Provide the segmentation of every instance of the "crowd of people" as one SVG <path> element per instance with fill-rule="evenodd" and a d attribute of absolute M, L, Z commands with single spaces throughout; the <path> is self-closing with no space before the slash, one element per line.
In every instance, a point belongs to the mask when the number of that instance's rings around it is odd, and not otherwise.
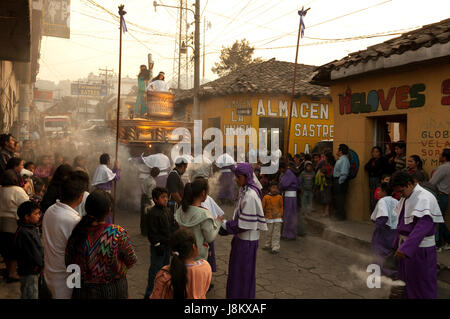
<path fill-rule="evenodd" d="M 340 144 L 335 158 L 330 148 L 321 153 L 289 155 L 279 160 L 279 170 L 273 175 L 262 174 L 262 164 L 236 163 L 232 160 L 195 163 L 183 156 L 178 157 L 172 170 L 162 170 L 145 162 L 143 158 L 134 190 L 141 190 L 141 233 L 149 238 L 150 258 L 145 298 L 185 298 L 204 299 L 212 284 L 212 275 L 216 270 L 214 241 L 220 236 L 232 235 L 226 292 L 226 298 L 254 298 L 256 285 L 256 255 L 262 230 L 264 239 L 263 249 L 275 254 L 280 253 L 280 240 L 294 240 L 306 234 L 304 216 L 320 209 L 322 216 L 342 220 L 346 218 L 345 204 L 349 181 L 355 176 L 349 146 Z M 121 168 L 117 159 L 113 166 L 109 154 L 77 155 L 72 161 L 57 154 L 53 157 L 38 152 L 40 148 L 25 140 L 20 147 L 12 135 L 4 134 L 0 138 L 0 253 L 6 265 L 7 282 L 21 281 L 22 298 L 35 298 L 47 294 L 57 299 L 128 298 L 127 271 L 136 264 L 137 258 L 126 230 L 112 221 L 112 186 L 115 181 L 121 182 Z M 436 289 L 434 269 L 437 248 L 446 249 L 449 238 L 443 219 L 448 203 L 450 172 L 450 150 L 445 149 L 441 157 L 442 165 L 428 175 L 423 169 L 422 159 L 415 155 L 406 158 L 405 144 L 400 142 L 395 147 L 395 154 L 384 156 L 379 146 L 372 149 L 372 157 L 365 166 L 369 179 L 371 218 L 376 224 L 372 242 L 374 254 L 385 275 L 407 282 L 406 297 L 411 298 L 436 298 Z M 66 270 L 74 265 L 78 267 L 80 284 L 67 285 L 71 274 Z M 395 271 L 383 264 L 391 253 L 400 261 Z M 226 220 L 223 205 L 235 206 L 232 219 Z M 212 184 L 217 185 L 217 190 L 210 189 Z M 34 165 L 35 157 L 42 158 Z"/>

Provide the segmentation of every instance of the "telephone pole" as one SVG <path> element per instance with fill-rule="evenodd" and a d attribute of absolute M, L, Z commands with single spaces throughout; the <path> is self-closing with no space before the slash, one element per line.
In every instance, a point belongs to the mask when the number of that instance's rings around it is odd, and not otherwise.
<path fill-rule="evenodd" d="M 194 41 L 195 45 L 194 56 L 194 95 L 193 116 L 194 120 L 200 120 L 200 103 L 199 99 L 200 79 L 200 0 L 195 0 L 195 32 Z"/>
<path fill-rule="evenodd" d="M 178 81 L 177 88 L 180 89 L 181 75 L 181 49 L 182 31 L 182 25 L 183 19 L 182 21 L 183 5 L 183 0 L 180 0 L 180 17 L 179 36 L 179 42 L 178 49 L 179 53 L 178 66 Z"/>
<path fill-rule="evenodd" d="M 111 72 L 112 74 L 113 70 L 114 69 L 109 69 L 106 67 L 103 69 L 99 69 L 99 71 L 104 72 L 105 79 L 106 91 L 106 95 L 107 97 L 109 92 L 108 79 L 108 73 Z M 104 74 L 99 74 L 102 75 Z"/>

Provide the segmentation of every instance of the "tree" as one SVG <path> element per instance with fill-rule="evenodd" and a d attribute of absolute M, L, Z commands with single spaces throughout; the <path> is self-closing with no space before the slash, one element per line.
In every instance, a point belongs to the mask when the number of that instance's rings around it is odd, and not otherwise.
<path fill-rule="evenodd" d="M 233 71 L 246 66 L 254 62 L 262 62 L 262 58 L 251 59 L 254 52 L 254 47 L 251 47 L 249 43 L 245 38 L 240 41 L 236 41 L 231 47 L 223 47 L 221 51 L 220 62 L 216 62 L 214 67 L 211 70 L 215 73 L 221 76 L 225 75 Z"/>

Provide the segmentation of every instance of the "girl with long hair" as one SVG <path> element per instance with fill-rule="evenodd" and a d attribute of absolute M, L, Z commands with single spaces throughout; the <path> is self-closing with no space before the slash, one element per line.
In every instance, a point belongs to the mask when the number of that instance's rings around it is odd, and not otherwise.
<path fill-rule="evenodd" d="M 218 233 L 221 225 L 220 217 L 214 221 L 214 218 L 209 210 L 201 206 L 201 203 L 206 200 L 209 188 L 207 180 L 203 178 L 197 178 L 194 182 L 185 184 L 181 207 L 175 212 L 175 219 L 179 225 L 191 229 L 194 234 L 199 252 L 197 259 L 208 259 L 209 244 L 214 240 Z"/>
<path fill-rule="evenodd" d="M 73 264 L 79 265 L 81 269 L 81 288 L 74 288 L 72 299 L 123 299 L 128 298 L 128 286 L 126 278 L 127 270 L 135 264 L 137 259 L 126 230 L 120 226 L 105 222 L 106 217 L 112 210 L 112 196 L 105 191 L 97 189 L 87 197 L 85 208 L 87 213 L 73 230 L 66 247 L 66 266 Z"/>
<path fill-rule="evenodd" d="M 170 265 L 164 266 L 157 274 L 151 299 L 206 299 L 206 294 L 210 285 L 212 275 L 212 271 L 208 262 L 203 259 L 197 260 L 199 250 L 196 241 L 194 234 L 189 229 L 179 229 L 169 238 L 169 246 L 171 250 L 172 256 Z"/>
<path fill-rule="evenodd" d="M 425 181 L 426 181 L 430 180 L 428 175 L 423 169 L 423 160 L 417 155 L 412 155 L 408 157 L 407 162 L 407 166 L 405 170 L 412 176 L 415 172 L 419 172 L 425 175 Z"/>

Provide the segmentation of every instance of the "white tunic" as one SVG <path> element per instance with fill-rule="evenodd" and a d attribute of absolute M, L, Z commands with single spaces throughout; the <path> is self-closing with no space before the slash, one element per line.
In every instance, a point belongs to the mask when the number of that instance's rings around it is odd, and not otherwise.
<path fill-rule="evenodd" d="M 392 229 L 397 229 L 398 217 L 399 216 L 394 213 L 394 209 L 398 203 L 398 200 L 397 200 L 391 196 L 385 196 L 378 201 L 376 206 L 371 216 L 371 220 L 375 221 L 380 217 L 388 217 L 388 220 L 386 224 L 387 225 Z"/>
<path fill-rule="evenodd" d="M 103 164 L 102 164 L 97 167 L 92 180 L 92 185 L 94 186 L 112 181 L 115 178 L 116 174 L 112 172 L 112 170 L 105 165 Z"/>
<path fill-rule="evenodd" d="M 72 294 L 72 289 L 67 287 L 66 281 L 69 274 L 66 272 L 65 257 L 65 251 L 68 240 L 73 230 L 81 219 L 79 213 L 69 206 L 57 200 L 55 204 L 49 207 L 46 212 L 43 219 L 44 265 L 44 274 L 48 287 L 52 293 L 53 297 L 57 299 L 70 299 Z"/>
<path fill-rule="evenodd" d="M 404 220 L 405 225 L 409 224 L 413 222 L 414 216 L 421 218 L 427 215 L 431 217 L 434 223 L 444 223 L 441 211 L 437 201 L 434 195 L 428 191 L 417 184 L 409 198 L 401 198 L 398 203 L 394 210 L 394 211 L 399 217 L 404 203 L 405 203 L 405 207 Z"/>

